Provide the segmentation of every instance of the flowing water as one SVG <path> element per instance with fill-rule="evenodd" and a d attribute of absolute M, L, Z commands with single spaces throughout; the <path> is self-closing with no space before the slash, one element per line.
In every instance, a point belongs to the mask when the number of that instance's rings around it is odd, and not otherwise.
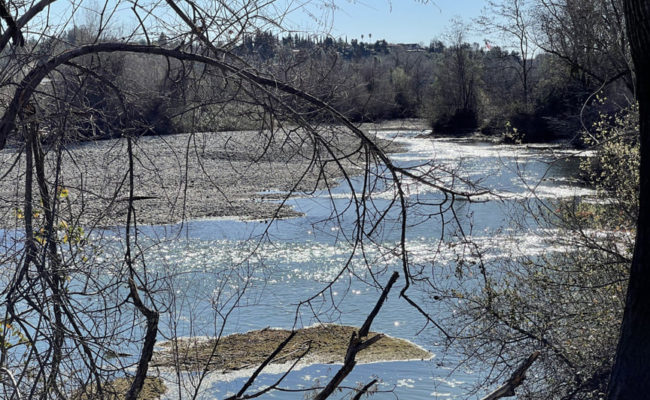
<path fill-rule="evenodd" d="M 156 246 L 147 252 L 149 273 L 174 277 L 161 284 L 166 293 L 174 293 L 171 318 L 163 320 L 163 336 L 213 336 L 222 329 L 223 335 L 268 327 L 289 328 L 329 322 L 360 326 L 381 293 L 373 281 L 374 273 L 380 272 L 380 283 L 385 283 L 391 270 L 402 270 L 395 250 L 401 234 L 400 225 L 390 225 L 395 212 L 388 213 L 379 237 L 381 246 L 368 246 L 353 255 L 349 235 L 354 232 L 354 211 L 346 208 L 351 198 L 350 187 L 342 185 L 310 196 L 294 196 L 287 203 L 302 213 L 303 217 L 277 221 L 269 227 L 264 221 L 245 221 L 221 219 L 191 221 L 180 225 L 144 227 L 148 237 L 155 237 Z M 470 189 L 468 182 L 478 183 L 478 191 L 487 190 L 472 202 L 459 199 L 452 204 L 458 225 L 452 230 L 449 209 L 443 216 L 431 214 L 423 205 L 410 210 L 407 248 L 412 265 L 429 266 L 431 271 L 454 262 L 457 253 L 441 244 L 441 238 L 452 241 L 460 230 L 482 249 L 485 257 L 503 257 L 515 248 L 532 255 L 563 249 L 554 248 L 534 233 L 534 223 L 524 232 L 510 226 L 510 215 L 533 197 L 537 201 L 590 195 L 593 191 L 577 184 L 577 152 L 549 146 L 534 147 L 494 144 L 465 139 L 433 139 L 416 137 L 422 132 L 380 131 L 379 136 L 401 143 L 406 150 L 390 156 L 395 164 L 425 170 L 424 163 L 431 161 L 438 167 L 432 172 L 440 184 L 462 190 Z M 464 367 L 457 368 L 457 355 L 443 353 L 439 332 L 429 326 L 419 314 L 398 296 L 399 282 L 372 325 L 372 330 L 407 339 L 432 352 L 434 358 L 424 361 L 382 362 L 357 366 L 343 385 L 353 387 L 380 378 L 378 390 L 391 392 L 381 395 L 408 399 L 437 398 L 465 398 L 464 393 L 476 383 L 479 374 Z M 316 364 L 293 370 L 279 386 L 294 389 L 305 389 L 326 383 L 340 366 Z M 244 370 L 230 374 L 210 373 L 203 382 L 200 398 L 222 398 L 237 392 L 251 372 Z M 443 197 L 439 191 L 406 179 L 404 189 L 411 205 L 439 202 Z M 285 366 L 270 366 L 258 379 L 249 393 L 274 383 L 284 372 Z M 180 385 L 173 384 L 174 374 L 168 374 L 171 380 L 166 398 L 184 397 L 197 375 L 186 374 Z M 379 186 L 370 198 L 379 207 L 388 205 L 392 198 L 391 188 Z M 274 391 L 265 396 L 286 399 L 303 398 L 303 392 Z M 416 294 L 415 298 L 435 313 L 431 300 Z M 297 308 L 299 303 L 313 296 L 312 303 Z M 353 185 L 360 185 L 360 178 L 353 178 Z M 338 218 L 332 220 L 333 210 L 337 210 Z"/>
<path fill-rule="evenodd" d="M 380 295 L 368 270 L 383 268 L 399 270 L 399 259 L 390 250 L 399 241 L 400 227 L 387 224 L 381 235 L 383 248 L 367 247 L 364 256 L 368 264 L 359 256 L 350 257 L 351 246 L 345 238 L 354 219 L 351 211 L 340 212 L 351 198 L 349 187 L 341 185 L 330 192 L 324 191 L 313 196 L 291 198 L 289 203 L 305 217 L 276 221 L 270 228 L 262 221 L 241 221 L 224 219 L 191 221 L 182 225 L 150 227 L 148 233 L 161 241 L 149 258 L 149 269 L 162 274 L 174 274 L 172 291 L 177 293 L 174 318 L 163 328 L 167 335 L 211 335 L 222 327 L 225 334 L 269 327 L 288 328 L 306 326 L 323 321 L 360 326 Z M 576 184 L 577 165 L 576 152 L 548 146 L 532 147 L 486 143 L 465 139 L 433 139 L 416 137 L 421 132 L 383 131 L 378 134 L 402 144 L 407 151 L 390 156 L 397 165 L 416 167 L 433 160 L 440 169 L 434 172 L 440 183 L 466 190 L 468 182 L 475 182 L 490 191 L 477 197 L 478 202 L 456 201 L 454 207 L 460 226 L 483 250 L 488 257 L 501 257 L 511 248 L 524 249 L 528 255 L 558 250 L 529 232 L 516 231 L 509 224 L 508 214 L 532 197 L 541 200 L 590 195 L 592 190 Z M 352 387 L 380 378 L 379 390 L 389 391 L 400 399 L 446 398 L 464 398 L 463 393 L 477 381 L 477 373 L 465 368 L 456 368 L 454 354 L 443 356 L 437 333 L 425 327 L 425 320 L 401 299 L 394 290 L 372 326 L 373 330 L 410 340 L 432 352 L 435 357 L 426 361 L 384 362 L 357 366 L 344 384 Z M 417 223 L 408 230 L 409 261 L 415 265 L 443 265 L 454 261 L 455 253 L 440 245 L 442 220 L 449 222 L 447 217 L 423 215 L 420 208 L 414 208 L 412 220 Z M 281 387 L 303 389 L 325 384 L 340 366 L 316 364 L 295 370 L 286 377 Z M 211 373 L 202 384 L 201 398 L 222 398 L 239 390 L 250 371 L 226 374 Z M 405 190 L 411 202 L 434 202 L 442 198 L 437 190 L 406 180 Z M 274 383 L 282 375 L 283 367 L 271 366 L 261 375 L 250 392 Z M 381 188 L 372 195 L 377 204 L 386 206 L 392 197 L 389 188 Z M 338 282 L 313 300 L 311 307 L 296 308 L 298 304 L 318 292 L 338 276 Z M 301 392 L 273 392 L 265 396 L 277 398 L 303 398 Z M 177 398 L 185 389 L 171 386 L 166 398 Z M 229 310 L 226 321 L 214 313 L 214 309 Z M 334 207 L 342 214 L 338 220 L 330 220 Z M 243 286 L 248 287 L 245 296 L 235 301 Z M 191 382 L 197 376 L 187 375 L 184 382 Z M 347 262 L 351 267 L 341 273 Z"/>

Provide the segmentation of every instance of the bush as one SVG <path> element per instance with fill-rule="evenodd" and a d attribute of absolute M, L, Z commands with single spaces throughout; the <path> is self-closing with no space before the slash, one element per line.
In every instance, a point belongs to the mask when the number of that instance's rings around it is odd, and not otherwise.
<path fill-rule="evenodd" d="M 503 135 L 506 130 L 506 123 L 508 122 L 508 118 L 504 115 L 496 115 L 488 120 L 488 122 L 483 125 L 480 129 L 481 134 L 488 136 L 499 136 Z"/>
<path fill-rule="evenodd" d="M 535 113 L 518 112 L 511 116 L 509 119 L 511 126 L 521 133 L 520 141 L 524 143 L 545 142 L 552 141 L 556 139 L 555 135 L 552 134 L 546 121 L 543 117 Z"/>
<path fill-rule="evenodd" d="M 476 111 L 469 109 L 457 109 L 452 115 L 444 114 L 432 123 L 433 132 L 445 134 L 463 134 L 475 131 L 478 129 L 478 119 Z"/>
<path fill-rule="evenodd" d="M 510 143 L 540 143 L 556 141 L 564 136 L 550 125 L 548 119 L 536 112 L 531 113 L 525 112 L 515 112 L 508 115 L 498 115 L 491 118 L 480 130 L 482 134 L 490 136 L 503 136 L 505 142 Z"/>
<path fill-rule="evenodd" d="M 597 148 L 596 156 L 582 163 L 581 168 L 583 174 L 591 184 L 595 185 L 601 196 L 612 206 L 607 208 L 607 212 L 603 219 L 609 222 L 608 229 L 620 229 L 631 230 L 635 225 L 638 215 L 638 202 L 640 182 L 639 173 L 640 158 L 639 121 L 638 106 L 634 105 L 612 116 L 601 114 L 600 119 L 594 123 L 592 132 L 583 132 L 583 140 L 587 145 Z"/>

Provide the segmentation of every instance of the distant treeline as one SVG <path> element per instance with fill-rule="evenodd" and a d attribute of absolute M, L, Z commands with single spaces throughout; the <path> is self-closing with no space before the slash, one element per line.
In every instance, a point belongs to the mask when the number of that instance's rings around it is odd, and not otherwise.
<path fill-rule="evenodd" d="M 290 84 L 324 100 L 355 122 L 408 118 L 427 118 L 436 134 L 463 134 L 479 131 L 487 135 L 499 135 L 509 140 L 532 141 L 568 140 L 576 137 L 582 126 L 596 120 L 603 107 L 583 108 L 584 101 L 597 89 L 598 82 L 557 55 L 541 52 L 531 59 L 523 59 L 517 52 L 505 50 L 495 44 L 431 42 L 427 47 L 417 44 L 390 44 L 383 40 L 373 41 L 370 33 L 364 41 L 295 35 L 280 35 L 260 31 L 244 36 L 225 50 L 242 60 L 242 67 Z M 77 128 L 81 137 L 115 137 L 124 129 L 140 129 L 145 133 L 166 134 L 193 129 L 204 130 L 245 129 L 270 124 L 277 115 L 255 101 L 259 93 L 251 94 L 257 89 L 225 83 L 211 68 L 169 59 L 162 63 L 159 56 L 131 54 L 109 54 L 89 57 L 78 65 L 71 65 L 60 71 L 65 77 L 49 84 L 59 100 L 64 93 L 67 104 L 77 110 Z M 42 43 L 31 43 L 37 53 L 51 54 L 73 45 L 96 40 L 89 28 L 74 27 L 61 38 Z M 315 107 L 288 97 L 280 100 L 308 122 L 330 122 L 332 116 Z M 182 50 L 195 45 L 160 34 L 150 44 Z M 610 87 L 611 93 L 625 93 L 626 79 Z"/>

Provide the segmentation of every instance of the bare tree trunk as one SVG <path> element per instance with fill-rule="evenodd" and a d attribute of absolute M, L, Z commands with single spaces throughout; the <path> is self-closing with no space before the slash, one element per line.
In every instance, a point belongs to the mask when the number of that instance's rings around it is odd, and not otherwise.
<path fill-rule="evenodd" d="M 126 231 L 126 248 L 125 261 L 129 270 L 129 296 L 138 310 L 146 319 L 146 333 L 134 379 L 128 391 L 125 396 L 125 400 L 136 400 L 138 397 L 144 385 L 147 375 L 149 364 L 153 356 L 158 330 L 159 315 L 158 311 L 145 305 L 139 295 L 135 280 L 136 275 L 131 252 L 131 229 L 136 227 L 135 215 L 133 203 L 134 195 L 134 159 L 132 138 L 128 137 L 129 186 L 129 207 L 127 216 Z M 148 294 L 144 288 L 145 294 Z"/>
<path fill-rule="evenodd" d="M 648 398 L 650 391 L 650 320 L 650 78 L 647 74 L 650 69 L 650 0 L 624 0 L 627 28 L 636 72 L 636 93 L 639 104 L 640 124 L 640 187 L 639 210 L 635 248 L 631 268 L 627 298 L 615 362 L 610 379 L 608 399 L 615 400 Z"/>

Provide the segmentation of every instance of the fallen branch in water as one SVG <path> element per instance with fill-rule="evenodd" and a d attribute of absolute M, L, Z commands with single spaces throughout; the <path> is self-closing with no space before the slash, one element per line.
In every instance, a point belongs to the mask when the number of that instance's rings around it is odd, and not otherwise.
<path fill-rule="evenodd" d="M 515 389 L 522 384 L 526 376 L 526 372 L 538 357 L 541 353 L 539 351 L 535 351 L 516 369 L 506 383 L 504 384 L 481 400 L 494 400 L 502 398 L 515 396 Z"/>
<path fill-rule="evenodd" d="M 357 353 L 371 345 L 382 338 L 382 334 L 363 340 L 368 336 L 371 324 L 381 308 L 387 297 L 393 285 L 396 281 L 399 275 L 397 272 L 394 272 L 382 293 L 375 306 L 358 332 L 353 333 L 351 336 L 343 365 L 341 368 L 324 389 L 314 397 L 314 400 L 323 400 L 330 396 L 352 370 L 356 364 L 356 357 Z"/>

